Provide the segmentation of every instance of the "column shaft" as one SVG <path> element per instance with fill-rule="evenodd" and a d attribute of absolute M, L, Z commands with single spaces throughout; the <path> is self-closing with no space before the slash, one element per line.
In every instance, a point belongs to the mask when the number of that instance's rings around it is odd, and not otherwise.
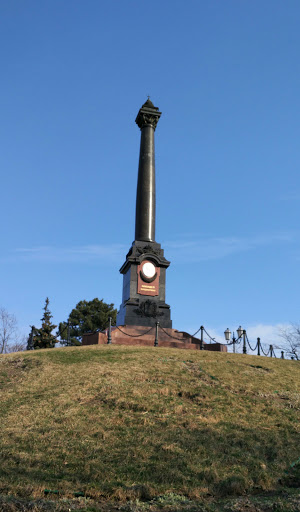
<path fill-rule="evenodd" d="M 151 125 L 144 125 L 141 129 L 141 138 L 137 189 L 136 206 L 135 240 L 148 241 L 155 241 L 155 217 L 156 213 L 155 182 L 155 158 L 154 135 L 154 127 Z"/>

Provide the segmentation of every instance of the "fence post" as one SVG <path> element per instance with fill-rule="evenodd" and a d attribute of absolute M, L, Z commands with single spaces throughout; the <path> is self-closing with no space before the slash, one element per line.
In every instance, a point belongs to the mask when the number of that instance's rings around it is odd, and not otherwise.
<path fill-rule="evenodd" d="M 70 346 L 71 342 L 70 344 L 70 323 L 68 319 L 67 326 L 67 346 Z"/>
<path fill-rule="evenodd" d="M 110 316 L 109 318 L 108 332 L 107 337 L 107 344 L 111 344 L 112 343 L 111 332 L 111 323 L 112 319 Z"/>
<path fill-rule="evenodd" d="M 284 351 L 281 351 L 281 359 L 284 359 Z"/>
<path fill-rule="evenodd" d="M 201 326 L 201 333 L 200 346 L 200 350 L 203 350 L 204 349 L 203 344 L 203 334 L 204 328 L 205 327 Z"/>
<path fill-rule="evenodd" d="M 257 346 L 258 350 L 257 355 L 260 356 L 260 339 L 258 336 L 257 341 Z"/>
<path fill-rule="evenodd" d="M 247 354 L 246 339 L 246 330 L 243 330 L 243 354 Z"/>
<path fill-rule="evenodd" d="M 35 328 L 33 325 L 32 328 L 30 336 L 30 346 L 31 344 L 30 349 L 31 350 L 33 350 L 33 336 Z"/>
<path fill-rule="evenodd" d="M 155 333 L 155 337 L 154 346 L 157 347 L 158 345 L 158 331 L 159 323 L 157 320 L 156 324 Z"/>
<path fill-rule="evenodd" d="M 270 357 L 273 357 L 273 345 L 270 345 L 270 350 L 269 348 L 270 352 Z"/>

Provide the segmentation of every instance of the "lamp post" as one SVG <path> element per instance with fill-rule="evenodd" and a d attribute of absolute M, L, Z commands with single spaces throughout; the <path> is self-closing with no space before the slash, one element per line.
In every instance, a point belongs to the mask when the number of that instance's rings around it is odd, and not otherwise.
<path fill-rule="evenodd" d="M 235 338 L 235 336 L 234 331 L 231 339 L 231 332 L 228 327 L 224 332 L 225 338 L 225 339 L 227 342 L 231 342 L 232 345 L 233 343 L 233 351 L 235 354 L 235 345 L 242 336 L 242 334 L 244 338 L 243 352 L 244 353 L 246 353 L 244 350 L 246 348 L 245 344 L 246 340 L 246 331 L 240 326 L 239 326 L 236 331 L 237 331 L 238 338 Z"/>
<path fill-rule="evenodd" d="M 243 330 L 243 354 L 247 354 L 246 339 L 246 330 Z"/>

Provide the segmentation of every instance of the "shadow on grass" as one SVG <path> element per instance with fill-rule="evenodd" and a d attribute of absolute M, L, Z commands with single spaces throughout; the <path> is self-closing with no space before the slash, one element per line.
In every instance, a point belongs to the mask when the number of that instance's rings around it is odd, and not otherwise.
<path fill-rule="evenodd" d="M 280 432 L 266 432 L 234 426 L 219 425 L 218 429 L 212 427 L 190 430 L 183 428 L 172 431 L 172 429 L 160 431 L 159 438 L 146 427 L 142 434 L 135 429 L 130 432 L 116 429 L 113 450 L 110 446 L 105 447 L 105 440 L 98 446 L 98 450 L 91 444 L 69 444 L 66 436 L 65 441 L 65 454 L 53 451 L 53 447 L 34 444 L 28 446 L 24 464 L 25 443 L 21 447 L 22 454 L 12 453 L 12 447 L 4 446 L 0 458 L 0 480 L 2 484 L 2 492 L 8 492 L 17 485 L 18 495 L 23 496 L 23 488 L 27 496 L 27 489 L 55 488 L 66 492 L 82 490 L 96 495 L 113 496 L 118 489 L 123 489 L 126 499 L 126 489 L 135 484 L 147 486 L 152 495 L 172 489 L 189 496 L 202 491 L 217 496 L 241 495 L 254 490 L 271 488 L 277 485 L 278 479 L 283 477 L 287 464 L 287 450 L 284 437 Z M 44 450 L 44 457 L 39 459 L 34 456 Z M 295 431 L 294 443 L 297 443 L 298 435 Z"/>

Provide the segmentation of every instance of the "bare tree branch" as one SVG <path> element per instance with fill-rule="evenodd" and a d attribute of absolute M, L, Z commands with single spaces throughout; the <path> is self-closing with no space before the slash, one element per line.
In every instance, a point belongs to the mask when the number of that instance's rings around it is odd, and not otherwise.
<path fill-rule="evenodd" d="M 8 346 L 11 342 L 15 342 L 17 337 L 17 321 L 14 315 L 9 313 L 4 307 L 0 307 L 0 354 L 6 353 L 8 349 Z"/>
<path fill-rule="evenodd" d="M 282 329 L 279 335 L 284 341 L 285 343 L 285 348 L 287 352 L 290 356 L 295 358 L 296 360 L 300 360 L 300 325 L 295 324 L 290 327 L 291 328 L 283 329 Z"/>
<path fill-rule="evenodd" d="M 19 339 L 17 338 L 15 342 L 8 345 L 6 349 L 6 352 L 9 353 L 25 351 L 27 343 L 26 338 L 24 335 L 23 337 Z"/>

